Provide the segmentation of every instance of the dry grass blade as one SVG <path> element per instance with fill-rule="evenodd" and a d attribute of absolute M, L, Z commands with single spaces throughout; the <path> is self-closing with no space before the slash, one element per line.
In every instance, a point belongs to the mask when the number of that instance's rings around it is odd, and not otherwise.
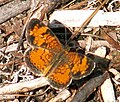
<path fill-rule="evenodd" d="M 88 19 L 86 19 L 82 25 L 80 27 L 71 37 L 72 40 L 77 34 L 78 36 L 78 33 L 82 31 L 85 26 L 86 28 L 86 26 L 90 21 L 96 14 L 99 10 L 108 0 L 104 0 L 104 2 L 99 5 L 101 6 L 98 6 L 96 10 L 90 15 Z"/>

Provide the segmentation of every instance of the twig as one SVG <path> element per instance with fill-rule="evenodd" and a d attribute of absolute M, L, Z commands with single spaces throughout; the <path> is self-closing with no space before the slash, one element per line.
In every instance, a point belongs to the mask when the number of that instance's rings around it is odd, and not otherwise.
<path fill-rule="evenodd" d="M 48 84 L 49 84 L 47 80 L 43 77 L 42 77 L 29 81 L 23 82 L 12 84 L 6 85 L 0 88 L 0 95 L 10 94 L 15 93 L 27 92 L 35 89 L 38 88 L 42 87 Z"/>
<path fill-rule="evenodd" d="M 81 90 L 77 93 L 71 102 L 84 102 L 87 96 L 88 97 L 93 91 L 97 87 L 100 86 L 105 80 L 108 77 L 108 73 L 107 72 L 102 75 L 98 76 L 97 77 L 93 78 L 85 84 L 85 85 L 81 88 Z M 85 90 L 88 90 L 88 91 L 84 92 Z M 87 89 L 89 87 L 89 90 Z M 85 95 L 88 95 L 88 96 Z M 91 86 L 91 87 L 90 86 Z M 84 94 L 85 93 L 85 94 Z"/>

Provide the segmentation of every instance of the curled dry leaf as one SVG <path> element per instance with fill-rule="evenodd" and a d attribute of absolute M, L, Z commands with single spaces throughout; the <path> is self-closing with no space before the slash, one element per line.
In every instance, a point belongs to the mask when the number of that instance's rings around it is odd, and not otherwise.
<path fill-rule="evenodd" d="M 106 27 L 102 28 L 101 29 L 101 34 L 104 39 L 110 44 L 113 45 L 111 46 L 118 50 L 120 50 L 120 43 L 114 40 L 109 34 L 111 31 L 109 28 L 104 28 Z"/>

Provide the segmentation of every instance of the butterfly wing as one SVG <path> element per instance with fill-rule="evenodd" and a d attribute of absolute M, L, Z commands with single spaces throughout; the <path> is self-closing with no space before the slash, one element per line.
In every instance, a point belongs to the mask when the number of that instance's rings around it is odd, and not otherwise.
<path fill-rule="evenodd" d="M 63 49 L 61 44 L 53 32 L 46 26 L 37 19 L 31 19 L 27 27 L 26 32 L 26 37 L 29 44 L 33 46 L 32 48 L 27 51 L 26 52 L 25 56 L 25 60 L 28 66 L 36 73 L 40 73 L 44 75 L 45 77 L 46 75 L 52 67 L 52 63 L 53 65 L 56 59 L 56 57 Z"/>
<path fill-rule="evenodd" d="M 72 78 L 73 79 L 77 79 L 75 80 L 80 79 L 88 75 L 94 70 L 95 66 L 95 64 L 93 60 L 82 54 L 75 52 L 69 52 L 67 55 L 68 58 L 72 66 L 73 66 L 71 70 Z"/>
<path fill-rule="evenodd" d="M 51 73 L 49 73 L 47 77 L 49 82 L 50 82 L 50 84 L 52 87 L 62 89 L 68 86 L 71 82 L 72 81 L 71 76 L 71 68 L 70 70 L 71 67 L 68 62 L 65 56 L 63 60 L 62 58 L 64 57 L 62 56 L 59 62 L 57 62 L 59 63 L 52 67 L 54 68 L 52 69 Z"/>
<path fill-rule="evenodd" d="M 31 70 L 35 73 L 40 74 L 44 76 L 46 75 L 51 68 L 52 64 L 53 62 L 54 64 L 55 59 L 55 55 L 56 57 L 55 53 L 49 51 L 49 50 L 41 48 L 37 48 L 33 49 L 30 48 L 27 52 L 26 50 L 25 57 L 25 62 L 27 63 L 28 67 L 30 67 Z"/>
<path fill-rule="evenodd" d="M 58 53 L 59 52 L 62 50 L 62 46 L 58 39 L 52 31 L 46 26 L 41 22 L 39 21 L 41 20 L 35 19 L 31 19 L 31 20 L 28 25 L 27 27 L 26 34 L 27 42 L 28 40 L 29 44 L 35 47 L 41 47 L 46 49 L 51 50 Z"/>

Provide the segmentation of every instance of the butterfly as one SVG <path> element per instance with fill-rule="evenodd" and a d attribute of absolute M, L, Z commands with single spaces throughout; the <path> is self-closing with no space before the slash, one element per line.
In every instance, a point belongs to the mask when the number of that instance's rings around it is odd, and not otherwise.
<path fill-rule="evenodd" d="M 59 40 L 56 36 L 50 29 L 50 28 L 44 25 L 40 20 L 36 19 L 31 19 L 29 23 L 28 24 L 26 31 L 26 37 L 28 42 L 30 46 L 30 48 L 26 51 L 25 56 L 25 61 L 30 69 L 35 73 L 45 77 L 47 79 L 51 86 L 57 89 L 62 89 L 68 87 L 71 83 L 73 79 L 76 80 L 80 79 L 88 75 L 94 70 L 95 66 L 95 64 L 93 60 L 87 57 L 87 56 L 77 52 L 73 52 L 68 50 L 67 46 L 65 47 L 61 44 Z"/>

